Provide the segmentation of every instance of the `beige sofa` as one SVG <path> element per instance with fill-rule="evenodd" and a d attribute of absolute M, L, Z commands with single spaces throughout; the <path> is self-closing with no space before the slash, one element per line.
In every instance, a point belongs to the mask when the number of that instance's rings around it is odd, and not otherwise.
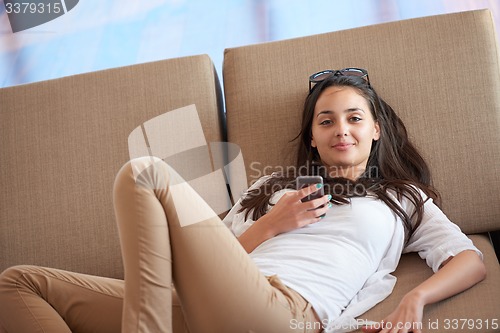
<path fill-rule="evenodd" d="M 487 278 L 476 286 L 454 297 L 426 308 L 424 315 L 424 327 L 429 332 L 500 331 L 500 267 L 488 233 L 500 230 L 500 75 L 499 54 L 491 13 L 484 10 L 415 19 L 277 42 L 227 49 L 224 56 L 224 95 L 211 60 L 205 55 L 166 60 L 0 89 L 0 185 L 0 271 L 15 264 L 34 264 L 117 278 L 122 278 L 122 265 L 112 206 L 111 191 L 115 173 L 129 158 L 127 138 L 132 131 L 146 121 L 164 113 L 191 104 L 196 105 L 207 142 L 228 141 L 240 146 L 245 163 L 248 183 L 267 173 L 293 165 L 293 146 L 288 142 L 297 134 L 302 103 L 308 91 L 308 75 L 319 70 L 356 66 L 368 69 L 371 81 L 380 93 L 400 114 L 407 125 L 410 135 L 428 160 L 434 173 L 435 184 L 442 194 L 444 212 L 455 221 L 483 252 L 488 272 Z M 403 256 L 395 275 L 399 278 L 395 290 L 390 297 L 361 317 L 373 320 L 382 319 L 397 303 L 404 293 L 430 275 L 431 271 L 415 253 Z M 224 117 L 222 95 L 226 104 Z"/>

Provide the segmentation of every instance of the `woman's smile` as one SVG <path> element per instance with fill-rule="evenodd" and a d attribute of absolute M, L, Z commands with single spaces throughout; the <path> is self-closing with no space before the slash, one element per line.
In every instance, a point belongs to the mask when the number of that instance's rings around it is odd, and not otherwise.
<path fill-rule="evenodd" d="M 346 151 L 348 150 L 355 145 L 354 143 L 340 142 L 332 146 L 332 148 L 337 150 L 340 151 Z"/>

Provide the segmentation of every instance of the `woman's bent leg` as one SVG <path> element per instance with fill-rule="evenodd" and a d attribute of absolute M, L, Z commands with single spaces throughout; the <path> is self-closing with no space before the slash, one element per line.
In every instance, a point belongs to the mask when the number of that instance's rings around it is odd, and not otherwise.
<path fill-rule="evenodd" d="M 123 281 L 34 266 L 16 266 L 8 269 L 0 275 L 0 322 L 9 333 L 40 332 L 60 333 L 81 332 L 120 333 L 123 292 Z"/>
<path fill-rule="evenodd" d="M 185 188 L 181 191 L 172 186 L 183 186 L 172 180 L 172 171 L 164 162 L 155 162 L 148 168 L 146 159 L 126 164 L 117 176 L 114 192 L 115 208 L 120 234 L 125 270 L 125 295 L 123 332 L 171 332 L 171 309 L 170 290 L 174 281 L 182 306 L 186 322 L 192 333 L 280 332 L 305 332 L 305 330 L 294 330 L 290 322 L 315 321 L 312 308 L 298 295 L 291 290 L 292 297 L 273 285 L 264 277 L 236 239 L 215 214 L 201 222 L 191 220 L 187 223 L 178 217 L 189 217 L 190 213 L 201 216 L 200 210 L 206 212 L 206 203 L 191 190 Z"/>

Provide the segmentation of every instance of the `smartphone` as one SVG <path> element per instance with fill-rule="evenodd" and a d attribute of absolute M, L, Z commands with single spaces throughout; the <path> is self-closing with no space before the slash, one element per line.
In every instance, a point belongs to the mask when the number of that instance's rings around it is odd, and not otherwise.
<path fill-rule="evenodd" d="M 297 187 L 296 185 L 297 190 L 304 188 L 313 184 L 319 184 L 317 183 L 323 184 L 323 178 L 320 176 L 298 176 L 296 180 Z M 322 197 L 324 194 L 324 188 L 322 187 L 315 192 L 302 199 L 302 202 L 310 201 L 311 200 Z"/>

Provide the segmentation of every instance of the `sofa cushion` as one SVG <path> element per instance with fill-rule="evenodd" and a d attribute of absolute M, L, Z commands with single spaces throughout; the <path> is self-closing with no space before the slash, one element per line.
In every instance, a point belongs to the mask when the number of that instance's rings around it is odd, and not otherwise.
<path fill-rule="evenodd" d="M 0 179 L 0 271 L 15 264 L 33 264 L 110 277 L 122 277 L 122 263 L 112 204 L 112 190 L 115 174 L 129 158 L 127 139 L 131 131 L 145 122 L 168 111 L 192 104 L 196 105 L 207 142 L 222 140 L 220 91 L 213 64 L 207 55 L 201 55 L 142 64 L 62 78 L 54 80 L 0 89 L 0 100 L 2 119 L 0 123 L 1 160 Z"/>

